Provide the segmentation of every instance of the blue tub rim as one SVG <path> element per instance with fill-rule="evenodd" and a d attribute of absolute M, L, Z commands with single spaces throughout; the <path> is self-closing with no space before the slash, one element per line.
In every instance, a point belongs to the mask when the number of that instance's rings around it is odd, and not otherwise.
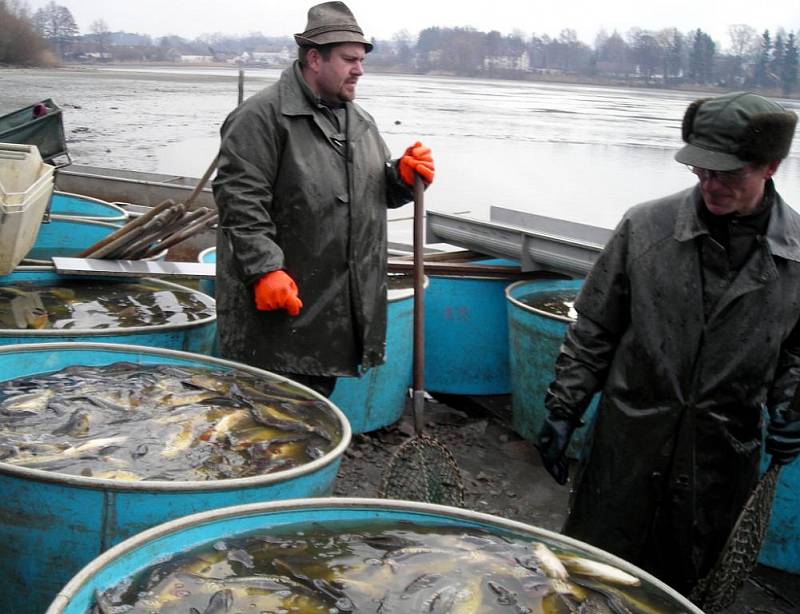
<path fill-rule="evenodd" d="M 524 523 L 476 511 L 442 505 L 401 500 L 369 498 L 320 497 L 235 505 L 192 514 L 168 521 L 145 530 L 123 541 L 101 554 L 82 569 L 68 582 L 52 601 L 45 614 L 61 614 L 81 587 L 106 566 L 152 541 L 177 533 L 194 526 L 247 517 L 265 515 L 272 513 L 288 513 L 311 509 L 347 509 L 394 513 L 410 513 L 438 518 L 451 519 L 487 526 L 491 528 L 543 539 L 552 543 L 562 544 L 588 553 L 599 561 L 612 565 L 649 583 L 679 604 L 692 614 L 704 613 L 682 595 L 654 576 L 623 559 L 589 544 L 552 531 Z"/>
<path fill-rule="evenodd" d="M 78 476 L 14 465 L 0 461 L 0 473 L 32 481 L 62 484 L 85 489 L 136 492 L 186 492 L 209 491 L 219 492 L 247 487 L 262 487 L 286 482 L 318 471 L 340 460 L 351 441 L 352 433 L 349 421 L 343 412 L 331 401 L 308 387 L 275 373 L 241 363 L 190 352 L 144 346 L 111 343 L 75 342 L 34 343 L 0 347 L 0 355 L 24 352 L 51 352 L 79 350 L 116 353 L 120 352 L 144 354 L 200 362 L 214 366 L 241 370 L 282 383 L 287 381 L 313 396 L 323 401 L 339 422 L 342 432 L 341 440 L 335 447 L 321 457 L 297 467 L 265 475 L 219 480 L 191 480 L 177 481 L 157 480 L 128 481 Z"/>
<path fill-rule="evenodd" d="M 205 263 L 210 264 L 206 259 L 208 255 L 212 253 L 216 253 L 216 246 L 212 246 L 207 248 L 206 248 L 199 252 L 197 257 L 197 261 L 201 263 Z"/>
<path fill-rule="evenodd" d="M 570 324 L 576 321 L 574 318 L 551 313 L 530 306 L 523 303 L 516 298 L 514 294 L 521 286 L 543 281 L 550 283 L 562 283 L 566 286 L 583 281 L 579 279 L 546 279 L 542 280 L 524 280 L 513 283 L 508 286 L 505 291 L 506 300 L 513 305 L 521 310 L 554 320 Z"/>
<path fill-rule="evenodd" d="M 109 235 L 121 228 L 119 225 L 106 221 L 59 215 L 54 215 L 49 216 L 55 221 L 70 224 L 70 223 L 104 227 L 111 229 Z M 46 260 L 33 258 L 24 258 L 23 262 L 29 265 L 39 266 L 52 264 L 50 260 Z M 166 249 L 154 255 L 143 259 L 145 261 L 157 261 L 166 259 L 167 251 Z"/>
<path fill-rule="evenodd" d="M 69 192 L 54 190 L 53 195 L 65 196 L 65 197 L 88 201 L 108 208 L 112 211 L 117 212 L 117 215 L 113 216 L 83 215 L 75 214 L 51 213 L 51 218 L 61 220 L 85 220 L 107 222 L 113 223 L 118 222 L 125 222 L 130 217 L 127 211 L 115 203 L 111 203 L 97 198 Z"/>
<path fill-rule="evenodd" d="M 200 294 L 209 301 L 214 309 L 211 315 L 190 322 L 162 324 L 143 326 L 104 328 L 37 329 L 16 329 L 0 328 L 0 338 L 13 337 L 53 338 L 66 337 L 73 337 L 77 335 L 85 335 L 93 337 L 124 336 L 149 333 L 178 332 L 210 324 L 217 320 L 215 299 L 199 290 L 155 277 L 121 277 L 98 274 L 97 276 L 86 276 L 85 279 L 106 278 L 110 281 L 118 282 L 131 281 L 144 281 L 164 286 L 168 289 L 179 290 Z M 57 273 L 54 266 L 25 265 L 16 267 L 9 275 L 16 273 Z M 8 276 L 0 276 L 1 283 Z M 71 278 L 84 276 L 64 275 Z"/>

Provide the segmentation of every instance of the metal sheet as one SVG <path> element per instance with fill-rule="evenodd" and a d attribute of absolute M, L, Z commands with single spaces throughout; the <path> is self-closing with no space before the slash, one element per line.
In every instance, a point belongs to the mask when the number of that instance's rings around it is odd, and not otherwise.
<path fill-rule="evenodd" d="M 546 270 L 573 276 L 586 276 L 605 245 L 603 229 L 596 228 L 589 239 L 585 237 L 588 226 L 539 216 L 530 216 L 553 222 L 561 222 L 557 228 L 550 222 L 545 230 L 527 228 L 515 225 L 483 221 L 428 210 L 427 215 L 427 242 L 445 242 L 481 253 L 501 258 L 512 258 L 520 261 L 522 272 Z"/>
<path fill-rule="evenodd" d="M 496 206 L 490 206 L 490 221 L 494 223 L 517 227 L 539 233 L 546 233 L 553 236 L 557 236 L 599 245 L 603 245 L 611 238 L 612 230 L 595 226 L 514 210 Z"/>
<path fill-rule="evenodd" d="M 166 276 L 204 278 L 211 279 L 215 278 L 216 264 L 185 262 L 126 260 L 111 260 L 84 258 L 60 257 L 53 257 L 52 261 L 57 272 L 62 274 L 118 276 L 123 277 L 137 277 L 141 276 L 156 277 Z"/>

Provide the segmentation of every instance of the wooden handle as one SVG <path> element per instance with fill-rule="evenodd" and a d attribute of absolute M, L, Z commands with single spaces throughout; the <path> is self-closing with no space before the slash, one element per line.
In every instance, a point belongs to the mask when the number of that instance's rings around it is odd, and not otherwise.
<path fill-rule="evenodd" d="M 413 236 L 414 270 L 413 350 L 413 388 L 415 392 L 424 390 L 424 252 L 423 235 L 424 213 L 424 186 L 421 178 L 415 174 L 415 184 L 413 189 L 414 199 L 414 213 Z"/>
<path fill-rule="evenodd" d="M 89 247 L 79 254 L 78 257 L 85 258 L 135 229 L 146 223 L 157 214 L 175 204 L 172 199 L 167 199 L 157 205 L 143 215 L 124 225 L 118 230 Z"/>

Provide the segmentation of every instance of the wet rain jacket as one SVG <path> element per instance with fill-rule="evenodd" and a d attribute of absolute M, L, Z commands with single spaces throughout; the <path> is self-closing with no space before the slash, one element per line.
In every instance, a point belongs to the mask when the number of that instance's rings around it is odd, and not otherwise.
<path fill-rule="evenodd" d="M 696 211 L 701 196 L 698 187 L 632 208 L 624 216 L 582 287 L 575 305 L 579 318 L 568 330 L 546 400 L 547 408 L 577 418 L 582 414 L 595 391 L 603 390 L 594 427 L 592 448 L 577 477 L 565 533 L 616 554 L 648 570 L 685 593 L 715 561 L 758 475 L 762 432 L 762 408 L 791 400 L 800 372 L 800 216 L 785 204 L 769 181 L 768 188 L 775 195 L 765 238 L 760 236 L 750 256 L 705 316 L 701 250 L 708 248 L 710 238 Z"/>
<path fill-rule="evenodd" d="M 268 370 L 315 375 L 352 375 L 383 362 L 386 321 L 387 207 L 397 207 L 411 200 L 412 192 L 401 181 L 372 117 L 354 103 L 346 103 L 346 133 L 338 131 L 303 80 L 297 61 L 276 83 L 248 99 L 228 116 L 221 130 L 222 142 L 213 187 L 220 215 L 217 239 L 217 303 L 220 355 Z M 256 311 L 251 285 L 265 273 L 282 268 L 296 281 L 304 307 L 298 317 L 290 317 L 286 311 Z"/>

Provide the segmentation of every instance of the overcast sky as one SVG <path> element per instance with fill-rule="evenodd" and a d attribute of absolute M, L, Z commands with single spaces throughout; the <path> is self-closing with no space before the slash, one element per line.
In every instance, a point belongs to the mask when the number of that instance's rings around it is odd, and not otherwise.
<path fill-rule="evenodd" d="M 527 37 L 533 33 L 557 36 L 563 28 L 575 29 L 580 40 L 592 45 L 598 30 L 626 32 L 632 27 L 655 30 L 673 26 L 684 32 L 700 27 L 725 48 L 731 44 L 727 34 L 729 24 L 749 24 L 760 33 L 767 28 L 773 35 L 779 27 L 796 32 L 800 29 L 800 0 L 669 0 L 347 0 L 367 37 L 390 39 L 394 33 L 406 28 L 412 35 L 427 27 L 435 26 L 446 27 L 469 26 L 482 31 L 497 30 L 504 34 L 520 31 Z M 112 31 L 122 30 L 155 36 L 170 34 L 191 38 L 207 33 L 245 34 L 251 32 L 261 32 L 266 35 L 285 35 L 303 31 L 308 9 L 316 1 L 272 0 L 55 0 L 70 9 L 82 33 L 90 33 L 90 23 L 103 18 Z M 50 0 L 27 0 L 33 11 L 47 4 Z"/>

